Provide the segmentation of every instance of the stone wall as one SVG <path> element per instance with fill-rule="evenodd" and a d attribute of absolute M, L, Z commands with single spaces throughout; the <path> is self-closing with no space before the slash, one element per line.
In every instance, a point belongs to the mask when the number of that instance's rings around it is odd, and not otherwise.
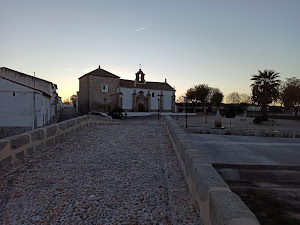
<path fill-rule="evenodd" d="M 105 112 L 109 110 L 109 108 L 113 108 L 117 106 L 118 100 L 118 96 L 117 94 L 119 86 L 119 78 L 115 78 L 96 76 L 90 76 L 89 83 L 89 111 L 101 111 Z M 108 87 L 108 92 L 102 92 L 102 85 L 107 85 Z"/>
<path fill-rule="evenodd" d="M 17 135 L 30 130 L 32 128 L 30 127 L 20 127 L 4 126 L 0 126 L 0 139 L 15 135 Z"/>
<path fill-rule="evenodd" d="M 6 138 L 0 140 L 0 169 L 10 163 L 14 162 L 32 154 L 35 152 L 40 151 L 47 147 L 51 147 L 64 141 L 70 137 L 76 132 L 83 130 L 95 124 L 117 124 L 120 122 L 116 122 L 108 118 L 100 117 L 96 116 L 89 115 L 85 116 L 79 117 L 73 119 L 64 121 L 56 124 L 41 128 L 18 135 Z"/>
<path fill-rule="evenodd" d="M 83 77 L 79 79 L 79 84 L 78 101 L 78 111 L 79 115 L 84 115 L 88 113 L 89 111 L 89 76 L 83 76 Z"/>
<path fill-rule="evenodd" d="M 226 183 L 211 164 L 207 163 L 199 152 L 195 147 L 193 143 L 178 125 L 170 116 L 165 116 L 165 126 L 171 141 L 181 169 L 189 189 L 191 201 L 204 223 L 206 225 L 256 225 L 260 224 L 255 216 L 237 195 L 231 191 Z"/>
<path fill-rule="evenodd" d="M 227 129 L 229 128 L 223 129 L 202 128 L 189 128 L 189 132 L 193 133 L 204 134 L 210 134 L 227 135 L 246 136 L 267 137 L 288 138 L 300 138 L 300 131 L 296 130 L 285 130 L 287 131 L 281 130 L 277 131 L 269 130 L 253 130 L 247 129 L 249 130 L 243 129 Z"/>

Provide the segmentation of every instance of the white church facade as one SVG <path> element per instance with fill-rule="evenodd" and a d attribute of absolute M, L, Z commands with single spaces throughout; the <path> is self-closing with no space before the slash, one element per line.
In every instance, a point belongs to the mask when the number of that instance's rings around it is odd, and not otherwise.
<path fill-rule="evenodd" d="M 135 74 L 135 80 L 128 80 L 122 79 L 118 76 L 100 68 L 100 67 L 84 75 L 79 78 L 78 107 L 78 112 L 82 115 L 92 111 L 102 111 L 106 112 L 118 107 L 122 108 L 125 112 L 152 112 L 156 111 L 165 112 L 174 112 L 175 108 L 175 89 L 170 86 L 167 82 L 150 82 L 145 80 L 145 75 L 141 69 Z"/>

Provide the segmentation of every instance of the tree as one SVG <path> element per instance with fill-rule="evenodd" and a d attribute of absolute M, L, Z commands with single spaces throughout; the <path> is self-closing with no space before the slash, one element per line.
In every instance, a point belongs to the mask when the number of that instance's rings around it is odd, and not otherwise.
<path fill-rule="evenodd" d="M 251 85 L 252 89 L 252 100 L 262 106 L 263 115 L 267 117 L 267 110 L 268 104 L 272 103 L 272 102 L 277 100 L 279 96 L 279 92 L 280 80 L 278 80 L 279 76 L 279 73 L 277 73 L 273 70 L 267 70 L 267 69 L 262 72 L 258 70 L 258 75 L 253 75 L 252 80 L 255 82 Z"/>
<path fill-rule="evenodd" d="M 71 103 L 69 99 L 67 98 L 62 102 L 65 104 L 71 105 Z"/>
<path fill-rule="evenodd" d="M 240 103 L 251 104 L 252 103 L 252 99 L 251 95 L 245 94 L 241 94 L 239 95 L 240 99 Z"/>
<path fill-rule="evenodd" d="M 230 119 L 230 127 L 231 125 L 231 119 L 236 117 L 237 113 L 236 107 L 233 105 L 229 105 L 225 107 L 224 114 L 225 117 Z"/>
<path fill-rule="evenodd" d="M 229 93 L 226 97 L 226 103 L 235 104 L 239 104 L 241 101 L 239 93 L 235 92 L 231 92 L 233 93 Z"/>
<path fill-rule="evenodd" d="M 295 78 L 297 77 L 293 77 L 291 78 L 287 78 L 281 88 L 281 98 L 283 103 L 285 107 L 292 108 L 294 108 L 295 112 L 295 115 L 296 117 L 300 106 L 300 79 Z"/>
<path fill-rule="evenodd" d="M 210 87 L 206 84 L 198 84 L 200 85 L 195 85 L 195 86 L 187 90 L 186 95 L 187 99 L 190 100 L 195 100 L 201 102 L 202 105 L 205 105 L 208 99 L 208 96 L 210 91 Z"/>
<path fill-rule="evenodd" d="M 219 107 L 222 102 L 224 96 L 222 92 L 217 88 L 211 88 L 210 98 L 210 102 L 214 104 L 218 107 Z"/>
<path fill-rule="evenodd" d="M 73 106 L 76 107 L 76 102 L 77 96 L 76 95 L 72 95 L 70 98 L 70 100 Z"/>

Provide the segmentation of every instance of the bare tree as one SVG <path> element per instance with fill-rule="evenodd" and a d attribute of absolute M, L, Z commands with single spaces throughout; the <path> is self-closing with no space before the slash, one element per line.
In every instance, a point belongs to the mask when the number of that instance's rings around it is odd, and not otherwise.
<path fill-rule="evenodd" d="M 284 102 L 285 107 L 292 108 L 294 108 L 295 112 L 295 115 L 296 117 L 300 106 L 300 79 L 295 78 L 297 77 L 293 77 L 291 78 L 287 78 L 281 88 L 281 94 L 280 94 L 283 104 Z"/>
<path fill-rule="evenodd" d="M 233 92 L 229 93 L 226 97 L 226 103 L 235 104 L 239 104 L 241 102 L 241 98 L 239 93 L 237 92 Z"/>

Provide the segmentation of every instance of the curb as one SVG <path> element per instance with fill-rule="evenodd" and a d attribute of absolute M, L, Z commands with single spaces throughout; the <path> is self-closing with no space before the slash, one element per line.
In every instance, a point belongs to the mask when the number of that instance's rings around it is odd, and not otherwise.
<path fill-rule="evenodd" d="M 187 183 L 190 195 L 190 199 L 194 207 L 205 225 L 258 225 L 260 224 L 255 216 L 239 197 L 239 196 L 232 192 L 226 183 L 213 166 L 212 164 L 207 163 L 186 134 L 182 131 L 178 125 L 170 116 L 166 116 L 164 124 L 171 142 L 183 175 Z"/>

